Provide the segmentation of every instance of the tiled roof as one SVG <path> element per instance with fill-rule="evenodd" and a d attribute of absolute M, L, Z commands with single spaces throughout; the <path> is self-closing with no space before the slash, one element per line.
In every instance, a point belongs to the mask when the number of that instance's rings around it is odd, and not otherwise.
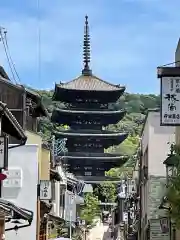
<path fill-rule="evenodd" d="M 75 90 L 81 90 L 98 91 L 112 91 L 125 90 L 125 87 L 118 85 L 116 85 L 112 84 L 100 79 L 93 75 L 88 76 L 82 75 L 77 78 L 67 83 L 63 83 L 57 84 L 57 88 L 58 87 Z"/>

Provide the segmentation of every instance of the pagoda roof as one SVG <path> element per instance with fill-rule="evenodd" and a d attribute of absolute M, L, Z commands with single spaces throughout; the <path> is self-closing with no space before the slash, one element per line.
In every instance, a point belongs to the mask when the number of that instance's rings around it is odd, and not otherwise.
<path fill-rule="evenodd" d="M 121 162 L 120 163 L 116 161 L 115 163 L 115 161 L 111 162 L 111 164 L 106 165 L 106 162 L 102 163 L 101 165 L 97 165 L 92 163 L 92 169 L 87 170 L 88 171 L 94 171 L 94 170 L 99 172 L 111 170 L 109 169 L 116 167 L 120 167 L 128 160 L 125 160 Z M 90 167 L 90 164 L 86 164 L 85 166 L 82 162 L 83 165 L 79 165 L 73 164 L 72 163 L 68 165 L 70 166 L 67 168 L 71 170 L 70 171 L 76 172 L 81 171 L 86 171 L 86 167 L 87 168 Z"/>
<path fill-rule="evenodd" d="M 79 179 L 82 180 L 86 183 L 98 183 L 106 181 L 111 182 L 120 182 L 120 179 L 118 178 L 106 176 L 76 176 L 78 180 Z"/>
<path fill-rule="evenodd" d="M 121 109 L 119 110 L 86 110 L 80 109 L 76 110 L 72 109 L 73 110 L 67 109 L 57 109 L 53 111 L 51 118 L 52 121 L 61 124 L 73 121 L 70 119 L 74 118 L 78 118 L 76 117 L 81 116 L 84 118 L 103 117 L 107 117 L 108 119 L 109 124 L 114 123 L 114 121 L 118 122 L 119 121 L 125 116 L 126 112 L 126 111 Z M 113 119 L 116 118 L 115 120 Z M 65 121 L 67 122 L 64 122 Z"/>
<path fill-rule="evenodd" d="M 99 101 L 104 102 L 114 102 L 123 94 L 125 90 L 125 86 L 115 85 L 107 82 L 93 75 L 83 75 L 82 73 L 82 75 L 75 79 L 69 82 L 65 83 L 55 84 L 55 90 L 53 95 L 52 100 L 56 101 L 69 102 L 75 102 L 77 97 L 77 96 L 82 99 L 88 98 L 92 98 L 99 99 Z M 105 95 L 109 92 L 109 98 Z"/>
<path fill-rule="evenodd" d="M 69 109 L 57 109 L 53 111 L 53 114 L 59 113 L 62 117 L 62 114 L 68 114 L 66 115 L 72 114 L 76 114 L 74 115 L 79 114 L 79 115 L 82 114 L 87 114 L 102 115 L 102 114 L 107 115 L 112 115 L 110 116 L 117 114 L 125 114 L 126 112 L 126 111 L 121 109 L 119 110 L 101 110 L 103 109 L 99 110 L 77 110 L 71 109 L 73 110 Z"/>
<path fill-rule="evenodd" d="M 54 131 L 55 136 L 67 138 L 72 137 L 95 137 L 104 138 L 106 140 L 108 138 L 114 138 L 121 137 L 123 142 L 127 137 L 129 133 L 115 132 L 104 130 L 83 130 L 85 129 L 74 130 L 70 129 L 72 130 L 60 131 Z"/>
<path fill-rule="evenodd" d="M 114 160 L 110 160 L 105 162 L 102 160 L 103 161 L 98 161 L 98 162 L 93 160 L 85 159 L 84 159 L 83 163 L 81 159 L 79 160 L 74 161 L 76 162 L 65 163 L 65 165 L 72 167 L 88 167 L 88 166 L 96 168 L 99 167 L 108 167 L 113 165 L 114 166 L 119 166 L 119 167 L 126 162 L 130 158 L 127 156 L 121 156 L 121 160 L 120 161 Z M 102 152 L 101 154 L 103 154 Z"/>
<path fill-rule="evenodd" d="M 83 74 L 78 77 L 66 83 L 62 83 L 58 84 L 55 85 L 55 91 L 56 93 L 56 88 L 62 88 L 71 90 L 86 91 L 118 91 L 123 92 L 125 91 L 125 87 L 123 86 L 113 84 L 103 80 L 99 78 L 92 74 L 93 75 L 85 75 Z"/>
<path fill-rule="evenodd" d="M 118 161 L 120 160 L 125 161 L 123 160 L 127 158 L 124 156 L 122 156 L 118 154 L 102 153 L 94 153 L 78 152 L 66 152 L 68 153 L 63 153 L 59 154 L 59 156 L 62 160 L 65 159 L 69 159 L 69 160 L 71 159 L 76 160 L 74 159 L 81 160 L 79 159 L 87 160 L 85 159 L 94 160 L 103 160 L 104 162 L 108 162 L 112 160 L 113 161 Z"/>

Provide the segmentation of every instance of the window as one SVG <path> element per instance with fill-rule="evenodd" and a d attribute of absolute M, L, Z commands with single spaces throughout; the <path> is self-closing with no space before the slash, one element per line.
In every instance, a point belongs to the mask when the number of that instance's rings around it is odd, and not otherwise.
<path fill-rule="evenodd" d="M 92 172 L 85 172 L 84 175 L 87 176 L 92 176 Z"/>

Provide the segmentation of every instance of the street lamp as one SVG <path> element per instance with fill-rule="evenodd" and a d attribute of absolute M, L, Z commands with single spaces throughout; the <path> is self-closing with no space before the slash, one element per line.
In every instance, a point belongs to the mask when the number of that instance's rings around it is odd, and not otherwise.
<path fill-rule="evenodd" d="M 170 179 L 175 176 L 176 176 L 177 172 L 177 168 L 179 164 L 179 159 L 175 152 L 174 147 L 172 144 L 171 147 L 170 153 L 167 158 L 167 159 L 162 163 L 166 165 L 166 172 L 167 184 L 168 184 Z"/>

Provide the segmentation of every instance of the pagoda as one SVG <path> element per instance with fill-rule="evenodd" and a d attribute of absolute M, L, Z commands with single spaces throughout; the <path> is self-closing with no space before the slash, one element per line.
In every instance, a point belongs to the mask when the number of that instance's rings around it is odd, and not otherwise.
<path fill-rule="evenodd" d="M 66 142 L 67 153 L 61 153 L 59 157 L 62 161 L 64 163 L 69 166 L 69 171 L 82 178 L 86 181 L 87 180 L 95 179 L 97 176 L 105 179 L 105 171 L 107 171 L 114 167 L 123 165 L 127 160 L 127 158 L 118 153 L 106 153 L 104 150 L 112 146 L 121 144 L 127 137 L 129 133 L 108 131 L 106 128 L 109 124 L 116 124 L 123 118 L 126 112 L 124 109 L 113 110 L 109 108 L 109 103 L 115 103 L 125 91 L 125 86 L 115 85 L 105 81 L 95 76 L 90 68 L 90 41 L 88 19 L 86 15 L 85 20 L 83 53 L 83 60 L 84 66 L 81 75 L 69 82 L 56 84 L 53 97 L 53 101 L 58 101 L 62 103 L 64 107 L 55 109 L 52 114 L 51 120 L 56 126 L 69 125 L 68 129 L 60 130 L 57 127 L 54 133 L 56 139 L 67 139 Z"/>

